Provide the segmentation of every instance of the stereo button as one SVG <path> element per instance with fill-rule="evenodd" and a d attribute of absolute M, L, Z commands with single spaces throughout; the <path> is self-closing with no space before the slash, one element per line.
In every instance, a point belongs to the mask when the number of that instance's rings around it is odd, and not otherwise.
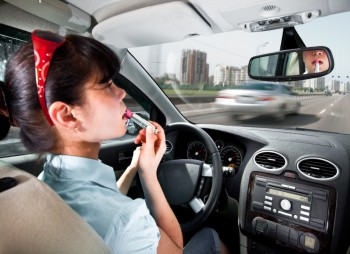
<path fill-rule="evenodd" d="M 264 204 L 267 205 L 272 206 L 272 202 L 266 201 L 264 201 Z"/>
<path fill-rule="evenodd" d="M 310 215 L 309 212 L 306 212 L 301 210 L 300 213 L 302 215 L 309 216 Z"/>
<path fill-rule="evenodd" d="M 306 222 L 309 222 L 309 218 L 303 217 L 304 216 L 299 216 L 299 219 Z"/>
<path fill-rule="evenodd" d="M 263 206 L 263 209 L 266 210 L 271 211 L 272 210 L 271 207 L 265 206 Z"/>
<path fill-rule="evenodd" d="M 310 207 L 309 206 L 301 205 L 301 209 L 307 210 L 310 211 Z"/>
<path fill-rule="evenodd" d="M 282 209 L 286 211 L 290 211 L 292 206 L 291 202 L 289 200 L 285 199 L 283 199 L 282 201 L 281 199 L 280 205 Z"/>

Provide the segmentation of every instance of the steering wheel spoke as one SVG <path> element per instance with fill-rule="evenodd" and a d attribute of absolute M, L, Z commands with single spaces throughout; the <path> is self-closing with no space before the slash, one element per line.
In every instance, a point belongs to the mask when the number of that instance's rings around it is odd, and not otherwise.
<path fill-rule="evenodd" d="M 189 205 L 196 214 L 203 210 L 203 209 L 205 205 L 204 203 L 200 198 L 194 197 L 189 203 Z"/>
<path fill-rule="evenodd" d="M 213 169 L 212 165 L 204 163 L 202 167 L 203 167 L 202 170 L 202 177 L 211 177 L 212 179 L 213 175 Z"/>
<path fill-rule="evenodd" d="M 192 219 L 181 224 L 181 227 L 184 232 L 193 230 L 202 225 L 212 212 L 214 211 L 221 192 L 223 176 L 221 159 L 220 154 L 212 138 L 202 129 L 195 125 L 188 123 L 181 122 L 177 123 L 173 123 L 165 127 L 165 131 L 166 135 L 172 132 L 179 132 L 183 131 L 195 135 L 207 148 L 209 156 L 211 156 L 212 165 L 203 162 L 198 160 L 184 159 L 176 159 L 164 162 L 159 165 L 157 173 L 159 182 L 170 205 L 177 206 L 187 205 L 193 210 L 195 215 Z M 210 187 L 206 188 L 206 179 L 210 181 Z M 207 190 L 210 193 L 207 195 Z M 203 191 L 206 192 L 204 196 Z"/>

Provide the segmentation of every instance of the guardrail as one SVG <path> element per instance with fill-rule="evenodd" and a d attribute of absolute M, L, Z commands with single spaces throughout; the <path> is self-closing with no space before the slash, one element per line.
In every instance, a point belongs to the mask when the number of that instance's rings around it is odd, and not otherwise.
<path fill-rule="evenodd" d="M 325 96 L 325 94 L 323 93 L 311 93 L 307 94 L 301 94 L 295 95 L 296 97 L 300 99 L 305 98 L 319 96 Z"/>

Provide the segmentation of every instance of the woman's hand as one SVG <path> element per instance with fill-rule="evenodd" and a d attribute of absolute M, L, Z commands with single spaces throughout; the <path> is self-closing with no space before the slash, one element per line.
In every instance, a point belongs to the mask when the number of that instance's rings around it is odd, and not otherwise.
<path fill-rule="evenodd" d="M 138 161 L 140 153 L 140 147 L 138 147 L 134 150 L 132 160 L 130 164 L 125 171 L 120 177 L 117 182 L 117 186 L 121 193 L 125 194 L 123 195 L 127 195 L 127 194 L 135 175 L 137 171 Z"/>
<path fill-rule="evenodd" d="M 138 162 L 140 153 L 141 147 L 138 147 L 134 150 L 132 159 L 130 165 L 127 167 L 133 169 L 137 169 Z"/>
<path fill-rule="evenodd" d="M 152 123 L 158 130 L 157 134 L 154 133 L 154 129 L 152 126 L 148 126 L 146 130 L 144 129 L 141 130 L 138 135 L 135 139 L 136 144 L 142 143 L 140 154 L 138 162 L 139 170 L 146 174 L 153 172 L 155 175 L 158 166 L 164 154 L 166 149 L 165 140 L 165 134 L 163 129 L 158 123 L 152 122 Z"/>
<path fill-rule="evenodd" d="M 147 205 L 159 228 L 161 237 L 158 246 L 158 253 L 182 253 L 183 247 L 183 239 L 181 229 L 179 224 L 165 197 L 157 178 L 157 168 L 166 150 L 165 135 L 163 128 L 159 124 L 152 122 L 158 130 L 158 134 L 154 134 L 154 129 L 152 126 L 148 126 L 146 130 L 142 129 L 139 133 L 135 140 L 136 144 L 142 143 L 139 160 L 138 162 L 140 178 L 143 187 Z"/>

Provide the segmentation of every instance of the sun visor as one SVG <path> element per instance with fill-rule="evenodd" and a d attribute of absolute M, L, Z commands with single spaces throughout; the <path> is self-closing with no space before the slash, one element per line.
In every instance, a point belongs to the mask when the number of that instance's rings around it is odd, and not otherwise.
<path fill-rule="evenodd" d="M 164 4 L 151 6 L 125 13 L 112 17 L 103 21 L 95 26 L 92 31 L 93 37 L 101 42 L 114 45 L 119 48 L 127 48 L 144 46 L 179 41 L 192 36 L 201 35 L 207 35 L 212 34 L 212 30 L 207 22 L 188 4 L 181 2 L 172 2 Z"/>

